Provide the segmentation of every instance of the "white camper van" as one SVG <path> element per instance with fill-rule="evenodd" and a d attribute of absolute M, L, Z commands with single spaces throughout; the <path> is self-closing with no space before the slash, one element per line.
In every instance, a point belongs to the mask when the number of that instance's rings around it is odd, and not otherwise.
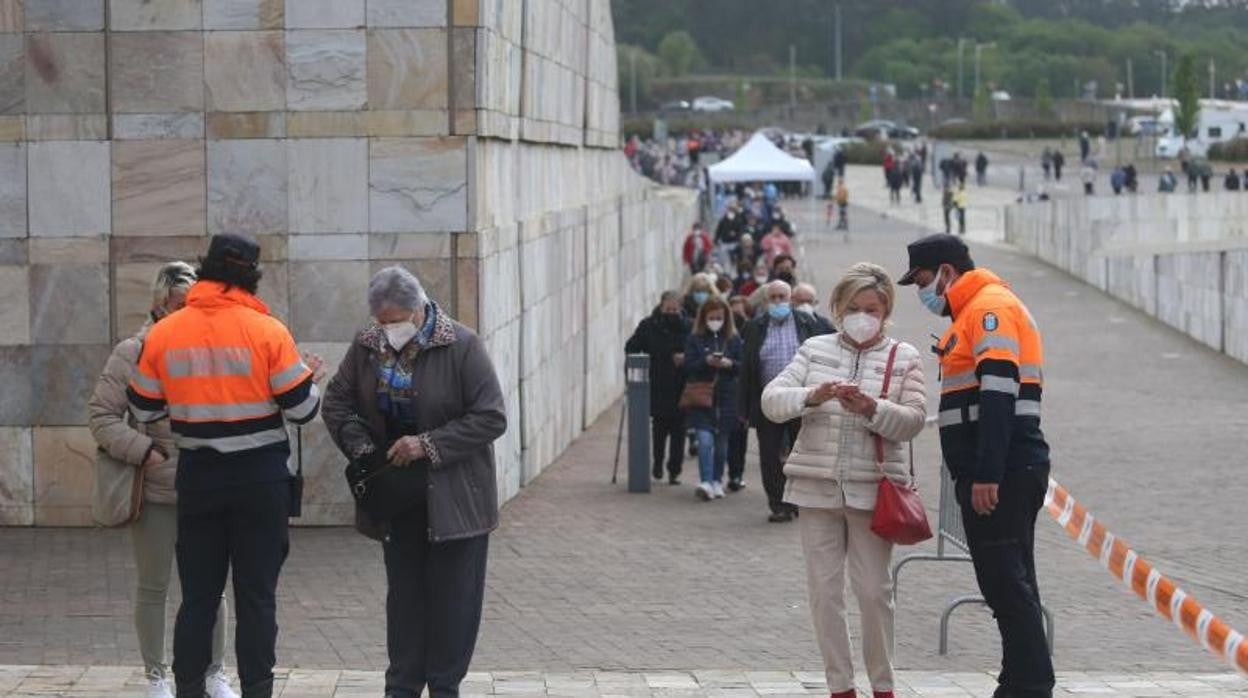
<path fill-rule="evenodd" d="M 1190 154 L 1196 157 L 1207 157 L 1209 147 L 1215 143 L 1241 137 L 1248 137 L 1248 106 L 1240 103 L 1215 103 L 1211 100 L 1202 100 L 1197 127 L 1194 133 L 1189 134 L 1186 145 Z M 1158 121 L 1165 124 L 1165 129 L 1158 139 L 1155 150 L 1156 156 L 1160 158 L 1176 158 L 1184 145 L 1184 139 L 1174 130 L 1172 110 L 1167 109 Z"/>

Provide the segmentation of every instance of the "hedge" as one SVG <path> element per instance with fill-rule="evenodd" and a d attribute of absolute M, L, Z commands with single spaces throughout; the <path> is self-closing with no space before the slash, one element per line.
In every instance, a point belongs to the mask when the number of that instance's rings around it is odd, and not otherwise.
<path fill-rule="evenodd" d="M 1217 143 L 1210 146 L 1208 153 L 1208 159 L 1229 162 L 1248 162 L 1248 138 L 1236 138 L 1231 140 Z"/>
<path fill-rule="evenodd" d="M 1082 131 L 1086 131 L 1093 136 L 1099 136 L 1105 134 L 1106 124 L 1102 122 L 1063 122 L 1054 120 L 1034 119 L 979 121 L 939 125 L 928 134 L 934 138 L 950 140 L 975 140 L 1071 137 L 1075 136 Z"/>

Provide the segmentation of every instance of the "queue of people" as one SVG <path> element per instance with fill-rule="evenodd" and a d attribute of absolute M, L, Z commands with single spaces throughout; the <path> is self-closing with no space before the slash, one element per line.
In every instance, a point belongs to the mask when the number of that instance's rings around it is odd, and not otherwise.
<path fill-rule="evenodd" d="M 482 341 L 429 298 L 417 278 L 401 266 L 383 269 L 372 276 L 366 300 L 370 312 L 322 396 L 326 374 L 321 357 L 299 350 L 289 331 L 256 295 L 262 273 L 260 245 L 248 235 L 217 234 L 197 265 L 176 261 L 162 266 L 153 283 L 149 321 L 114 349 L 89 400 L 90 426 L 101 452 L 96 475 L 133 466 L 138 489 L 96 487 L 93 511 L 125 511 L 138 574 L 133 617 L 150 698 L 237 698 L 223 667 L 228 615 L 223 592 L 228 578 L 233 583 L 237 669 L 242 698 L 267 698 L 274 694 L 278 580 L 289 550 L 288 519 L 300 513 L 302 474 L 291 472 L 287 426 L 307 424 L 321 412 L 332 439 L 353 468 L 365 463 L 390 496 L 383 513 L 375 500 L 357 499 L 356 528 L 382 545 L 387 582 L 385 613 L 389 661 L 384 695 L 395 698 L 457 695 L 473 654 L 481 617 L 489 534 L 499 523 L 493 443 L 507 428 L 502 392 Z M 173 634 L 172 677 L 165 660 L 165 608 L 175 561 L 182 593 Z"/>
<path fill-rule="evenodd" d="M 919 351 L 890 332 L 899 286 L 914 286 L 921 306 L 953 323 L 935 345 L 940 363 L 939 427 L 944 460 L 950 468 L 979 588 L 998 621 L 1003 657 L 995 696 L 1050 697 L 1055 678 L 1046 640 L 1034 558 L 1034 528 L 1049 476 L 1048 446 L 1040 427 L 1043 367 L 1041 339 L 1033 316 L 1000 277 L 975 265 L 964 242 L 957 235 L 935 234 L 909 244 L 909 268 L 897 282 L 879 265 L 859 262 L 843 273 L 823 310 L 816 288 L 797 278 L 797 260 L 787 255 L 773 259 L 767 278 L 721 279 L 703 271 L 687 286 L 683 314 L 677 292 L 664 293 L 654 314 L 642 321 L 628 348 L 651 356 L 651 387 L 656 432 L 672 438 L 671 415 L 682 414 L 695 434 L 699 467 L 698 499 L 712 502 L 744 487 L 744 441 L 751 427 L 758 441 L 759 467 L 772 523 L 796 522 L 805 559 L 811 612 L 832 698 L 856 697 L 852 646 L 847 619 L 847 589 L 852 589 L 859 605 L 863 656 L 874 698 L 894 696 L 893 542 L 876 532 L 877 491 L 884 478 L 904 486 L 914 482 L 913 455 L 907 446 L 923 429 L 927 414 L 927 387 Z M 673 441 L 654 450 L 654 476 L 678 484 L 680 444 Z"/>

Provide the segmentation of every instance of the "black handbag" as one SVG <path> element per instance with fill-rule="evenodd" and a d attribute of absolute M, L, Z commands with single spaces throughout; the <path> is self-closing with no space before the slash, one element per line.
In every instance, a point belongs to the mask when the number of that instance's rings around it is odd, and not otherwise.
<path fill-rule="evenodd" d="M 373 519 L 379 521 L 388 521 L 413 508 L 421 498 L 427 497 L 427 473 L 423 470 L 428 462 L 424 460 L 402 467 L 389 464 L 385 452 L 375 451 L 349 462 L 345 470 L 345 475 L 352 495 L 358 505 Z"/>

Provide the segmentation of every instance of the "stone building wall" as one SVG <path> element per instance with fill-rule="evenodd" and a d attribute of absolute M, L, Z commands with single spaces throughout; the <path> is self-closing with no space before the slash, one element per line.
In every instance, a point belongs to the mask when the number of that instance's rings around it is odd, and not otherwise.
<path fill-rule="evenodd" d="M 111 346 L 140 327 L 148 304 L 147 284 L 161 262 L 201 255 L 211 233 L 236 230 L 256 235 L 264 246 L 262 296 L 302 344 L 336 364 L 366 317 L 365 288 L 370 274 L 387 264 L 404 264 L 421 278 L 436 301 L 486 338 L 507 394 L 511 428 L 497 446 L 501 497 L 508 498 L 557 456 L 622 390 L 622 339 L 660 290 L 679 281 L 676 246 L 695 209 L 687 193 L 655 190 L 634 176 L 619 153 L 613 34 L 607 0 L 55 0 L 0 0 L 0 294 L 0 386 L 0 525 L 86 525 L 94 444 L 85 425 L 85 402 Z M 338 459 L 319 420 L 303 433 L 306 475 L 305 524 L 346 524 L 351 513 Z"/>

